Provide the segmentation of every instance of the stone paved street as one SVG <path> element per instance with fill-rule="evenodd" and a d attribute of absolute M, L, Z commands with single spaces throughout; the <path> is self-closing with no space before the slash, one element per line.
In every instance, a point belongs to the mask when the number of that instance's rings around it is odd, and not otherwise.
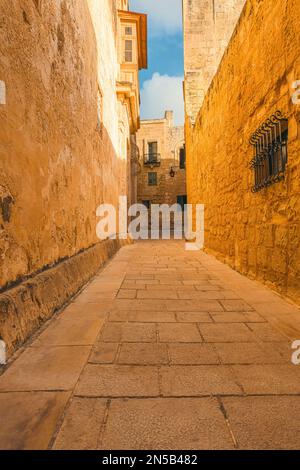
<path fill-rule="evenodd" d="M 65 310 L 43 327 L 8 366 L 0 378 L 0 449 L 212 449 L 291 449 L 300 447 L 300 367 L 291 364 L 292 339 L 300 339 L 300 310 L 267 288 L 242 276 L 203 252 L 187 252 L 180 241 L 144 241 L 123 248 L 73 301 Z"/>

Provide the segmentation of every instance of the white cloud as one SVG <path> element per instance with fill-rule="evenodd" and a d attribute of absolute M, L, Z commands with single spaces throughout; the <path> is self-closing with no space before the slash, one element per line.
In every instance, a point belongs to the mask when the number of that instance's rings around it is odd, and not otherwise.
<path fill-rule="evenodd" d="M 158 73 L 154 73 L 151 79 L 144 82 L 141 92 L 141 113 L 142 119 L 158 119 L 163 117 L 166 110 L 174 110 L 174 121 L 176 125 L 183 125 L 184 121 L 183 84 L 182 86 L 183 77 L 178 77 L 165 75 L 161 75 Z"/>
<path fill-rule="evenodd" d="M 164 34 L 175 34 L 182 30 L 182 0 L 130 0 L 130 10 L 148 14 L 149 30 L 149 34 L 153 35 Z"/>

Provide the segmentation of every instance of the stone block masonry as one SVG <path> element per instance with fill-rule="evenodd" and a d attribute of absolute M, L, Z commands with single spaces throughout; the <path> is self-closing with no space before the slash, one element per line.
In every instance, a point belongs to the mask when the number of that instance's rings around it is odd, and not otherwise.
<path fill-rule="evenodd" d="M 185 100 L 185 108 L 188 118 L 194 123 L 207 91 L 220 63 L 222 57 L 232 34 L 237 21 L 245 4 L 245 0 L 183 0 L 183 20 L 185 80 L 184 86 Z"/>
<path fill-rule="evenodd" d="M 297 0 L 248 0 L 218 70 L 207 93 L 194 126 L 190 125 L 188 115 L 186 123 L 187 168 L 188 202 L 205 204 L 206 249 L 242 273 L 259 280 L 300 303 L 300 151 L 299 129 L 300 108 L 291 101 L 292 85 L 300 76 L 300 25 Z M 251 134 L 278 109 L 288 120 L 288 161 L 284 180 L 253 194 L 251 190 L 254 176 L 249 164 L 253 156 L 253 150 L 249 142 Z"/>

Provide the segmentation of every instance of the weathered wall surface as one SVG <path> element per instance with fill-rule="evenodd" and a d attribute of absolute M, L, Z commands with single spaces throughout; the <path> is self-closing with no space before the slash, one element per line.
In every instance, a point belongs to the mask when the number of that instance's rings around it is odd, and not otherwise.
<path fill-rule="evenodd" d="M 183 0 L 183 23 L 184 45 L 185 81 L 185 106 L 187 116 L 194 122 L 209 86 L 218 68 L 220 62 L 231 36 L 236 23 L 241 13 L 246 0 Z"/>
<path fill-rule="evenodd" d="M 186 129 L 188 194 L 189 202 L 205 204 L 206 248 L 241 272 L 264 282 L 299 302 L 300 298 L 300 150 L 299 131 L 300 107 L 293 104 L 291 98 L 291 84 L 300 77 L 300 20 L 297 14 L 298 0 L 248 0 L 223 60 L 207 94 L 194 127 L 190 126 L 187 119 Z M 288 163 L 285 180 L 257 193 L 252 194 L 253 175 L 249 165 L 253 152 L 249 142 L 250 135 L 276 110 L 280 110 L 289 120 Z"/>
<path fill-rule="evenodd" d="M 116 84 L 119 74 L 117 31 L 118 27 L 117 3 L 107 0 L 72 0 L 1 0 L 0 5 L 0 77 L 1 85 L 0 116 L 0 293 L 0 335 L 7 343 L 10 353 L 46 318 L 52 314 L 91 277 L 109 255 L 117 249 L 117 243 L 111 248 L 99 241 L 96 235 L 96 208 L 103 202 L 117 204 L 119 194 L 126 194 L 128 173 L 127 146 L 130 136 L 127 111 L 117 99 Z M 120 146 L 119 131 L 120 123 L 124 129 L 124 146 Z M 127 0 L 121 0 L 118 4 L 127 10 Z M 3 99 L 3 82 L 7 93 Z M 21 280 L 31 279 L 21 285 Z M 48 269 L 55 265 L 55 272 Z"/>
<path fill-rule="evenodd" d="M 138 174 L 138 187 L 137 191 L 138 199 L 140 203 L 144 200 L 149 200 L 154 204 L 173 204 L 177 202 L 177 196 L 186 194 L 186 170 L 179 168 L 179 150 L 184 144 L 184 127 L 173 126 L 173 116 L 171 112 L 167 112 L 165 118 L 160 120 L 153 120 L 141 121 L 141 127 L 137 134 L 137 144 L 139 149 L 140 161 L 140 170 Z M 158 153 L 160 154 L 161 162 L 159 166 L 152 167 L 144 165 L 144 155 L 148 153 L 148 142 L 158 142 Z M 148 172 L 157 172 L 157 186 L 148 186 Z M 173 179 L 170 175 L 170 168 L 175 168 L 175 175 Z"/>
<path fill-rule="evenodd" d="M 6 105 L 0 105 L 0 199 L 1 203 L 0 218 L 0 288 L 12 282 L 59 260 L 73 255 L 97 242 L 95 230 L 96 224 L 96 207 L 103 202 L 115 202 L 119 194 L 119 187 L 126 173 L 126 162 L 118 157 L 118 107 L 115 90 L 115 82 L 118 71 L 116 44 L 112 25 L 116 26 L 116 18 L 110 0 L 99 2 L 92 0 L 88 2 L 60 0 L 38 1 L 3 0 L 0 5 L 1 26 L 0 31 L 0 79 L 6 83 Z M 98 83 L 103 90 L 103 124 L 101 130 L 97 129 L 97 107 Z"/>

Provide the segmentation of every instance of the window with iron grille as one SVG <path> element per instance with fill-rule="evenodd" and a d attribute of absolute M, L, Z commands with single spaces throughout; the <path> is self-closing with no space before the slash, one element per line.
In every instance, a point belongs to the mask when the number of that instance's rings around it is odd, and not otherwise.
<path fill-rule="evenodd" d="M 287 153 L 288 133 L 288 120 L 282 116 L 282 112 L 278 111 L 262 124 L 258 130 L 251 136 L 250 143 L 253 147 L 254 151 L 254 155 L 250 165 L 254 173 L 254 184 L 252 188 L 252 192 L 257 192 L 284 179 L 285 171 L 288 157 Z"/>
<path fill-rule="evenodd" d="M 156 186 L 157 184 L 157 173 L 155 172 L 149 172 L 148 175 L 148 185 L 151 186 Z"/>

